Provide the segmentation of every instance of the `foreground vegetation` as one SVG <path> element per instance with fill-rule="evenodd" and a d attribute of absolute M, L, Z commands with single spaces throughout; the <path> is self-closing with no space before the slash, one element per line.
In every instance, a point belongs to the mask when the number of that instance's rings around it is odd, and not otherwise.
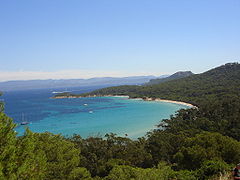
<path fill-rule="evenodd" d="M 0 179 L 57 179 L 85 179 L 126 180 L 130 179 L 143 180 L 159 180 L 176 179 L 180 180 L 209 179 L 215 179 L 220 176 L 227 176 L 234 165 L 240 162 L 240 64 L 234 64 L 228 64 L 199 75 L 194 75 L 176 81 L 174 80 L 157 85 L 145 86 L 124 86 L 102 89 L 89 94 L 102 95 L 112 94 L 121 95 L 129 95 L 132 97 L 144 97 L 161 98 L 184 101 L 192 103 L 199 107 L 196 109 L 188 109 L 179 111 L 168 119 L 163 120 L 158 126 L 159 128 L 149 133 L 144 137 L 134 140 L 124 137 L 118 137 L 114 134 L 108 134 L 104 137 L 91 137 L 84 139 L 78 135 L 68 138 L 48 133 L 33 133 L 27 129 L 23 137 L 17 137 L 14 129 L 16 125 L 4 113 L 0 111 Z"/>

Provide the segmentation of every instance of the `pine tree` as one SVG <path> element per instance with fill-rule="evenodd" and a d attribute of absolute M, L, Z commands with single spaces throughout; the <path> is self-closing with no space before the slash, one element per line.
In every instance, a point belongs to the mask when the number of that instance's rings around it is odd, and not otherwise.
<path fill-rule="evenodd" d="M 32 132 L 28 129 L 26 129 L 24 136 L 20 137 L 17 142 L 18 151 L 17 152 L 17 167 L 16 172 L 18 179 L 35 180 L 39 180 L 44 179 L 46 170 L 46 164 L 47 160 L 45 154 L 42 150 L 38 149 L 36 145 L 37 142 L 33 132 Z"/>
<path fill-rule="evenodd" d="M 16 175 L 14 171 L 15 171 L 17 165 L 16 164 L 16 143 L 17 139 L 16 137 L 16 133 L 13 129 L 17 126 L 12 122 L 12 119 L 6 116 L 4 113 L 0 112 L 0 179 L 16 179 Z"/>

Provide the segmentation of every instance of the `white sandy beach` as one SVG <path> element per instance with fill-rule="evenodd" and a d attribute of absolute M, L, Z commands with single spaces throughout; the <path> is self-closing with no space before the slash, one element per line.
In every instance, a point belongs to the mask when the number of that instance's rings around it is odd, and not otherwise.
<path fill-rule="evenodd" d="M 178 104 L 187 106 L 193 108 L 197 108 L 197 106 L 195 106 L 189 103 L 179 101 L 169 100 L 157 98 L 155 99 L 151 98 L 147 98 L 149 97 L 142 99 L 144 98 L 129 98 L 129 96 L 120 96 L 116 95 L 118 96 L 109 95 L 109 96 L 116 97 L 123 97 L 136 100 L 151 101 L 164 102 Z"/>
<path fill-rule="evenodd" d="M 100 96 L 96 95 L 92 95 L 90 96 L 86 96 L 89 97 L 113 97 L 126 98 L 136 100 L 151 101 L 164 102 L 178 104 L 187 106 L 191 108 L 198 108 L 198 107 L 193 105 L 189 103 L 179 101 L 169 100 L 157 98 L 148 98 L 150 97 L 142 98 L 130 98 L 129 96 L 125 95 L 108 95 Z M 60 96 L 58 97 L 52 97 L 53 99 L 57 99 L 72 98 L 84 98 L 80 96 Z"/>

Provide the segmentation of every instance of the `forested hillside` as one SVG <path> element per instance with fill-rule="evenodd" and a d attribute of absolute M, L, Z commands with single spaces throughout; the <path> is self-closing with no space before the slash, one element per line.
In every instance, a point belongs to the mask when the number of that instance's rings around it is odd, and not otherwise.
<path fill-rule="evenodd" d="M 145 85 L 149 85 L 158 84 L 169 81 L 179 79 L 193 75 L 194 74 L 190 71 L 181 71 L 177 72 L 173 74 L 172 75 L 165 78 L 162 78 L 158 79 L 160 78 L 155 79 L 151 79 L 148 83 L 145 83 Z"/>
<path fill-rule="evenodd" d="M 201 74 L 196 74 L 188 77 L 170 81 L 159 84 L 154 85 L 142 86 L 121 86 L 106 88 L 94 91 L 89 94 L 94 95 L 105 95 L 109 94 L 116 95 L 128 95 L 133 98 L 136 97 L 148 97 L 175 100 L 183 101 L 191 103 L 195 105 L 201 106 L 201 104 L 206 104 L 206 101 L 210 101 L 214 100 L 217 101 L 222 100 L 231 96 L 238 98 L 240 94 L 240 65 L 237 63 L 230 63 L 213 69 Z"/>
<path fill-rule="evenodd" d="M 75 179 L 88 179 L 125 180 L 129 179 L 138 180 L 159 180 L 176 179 L 180 180 L 209 179 L 213 179 L 221 175 L 229 174 L 234 165 L 240 162 L 240 65 L 236 63 L 230 63 L 200 74 L 151 86 L 122 86 L 102 89 L 89 93 L 92 95 L 129 95 L 132 97 L 147 97 L 177 100 L 193 103 L 199 107 L 192 109 L 180 110 L 175 114 L 159 123 L 159 128 L 136 140 L 132 140 L 126 137 L 118 137 L 110 132 L 104 137 L 91 137 L 84 139 L 77 135 L 68 138 L 48 133 L 32 133 L 28 129 L 23 137 L 17 137 L 14 129 L 15 125 L 12 120 L 2 113 L 0 115 L 0 179 Z M 86 96 L 90 94 L 83 94 Z"/>

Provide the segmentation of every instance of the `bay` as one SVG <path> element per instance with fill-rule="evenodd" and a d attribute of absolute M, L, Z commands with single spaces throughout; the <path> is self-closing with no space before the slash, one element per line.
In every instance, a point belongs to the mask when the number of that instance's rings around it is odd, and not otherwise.
<path fill-rule="evenodd" d="M 34 132 L 51 132 L 55 134 L 61 134 L 65 136 L 70 136 L 74 134 L 78 134 L 85 138 L 89 136 L 103 136 L 107 133 L 114 133 L 120 136 L 127 136 L 131 138 L 137 138 L 145 135 L 149 131 L 153 130 L 162 120 L 167 118 L 181 108 L 189 108 L 183 105 L 163 102 L 153 102 L 129 99 L 122 97 L 93 97 L 85 98 L 63 99 L 49 99 L 54 95 L 52 91 L 62 91 L 62 89 L 55 90 L 49 89 L 39 89 L 41 90 L 13 91 L 5 92 L 2 97 L 5 103 L 5 110 L 6 114 L 13 118 L 14 122 L 18 124 L 16 131 L 22 136 L 27 126 Z M 99 88 L 98 87 L 71 88 L 72 93 L 78 93 L 87 92 Z M 28 126 L 19 125 L 23 121 L 29 122 Z"/>

